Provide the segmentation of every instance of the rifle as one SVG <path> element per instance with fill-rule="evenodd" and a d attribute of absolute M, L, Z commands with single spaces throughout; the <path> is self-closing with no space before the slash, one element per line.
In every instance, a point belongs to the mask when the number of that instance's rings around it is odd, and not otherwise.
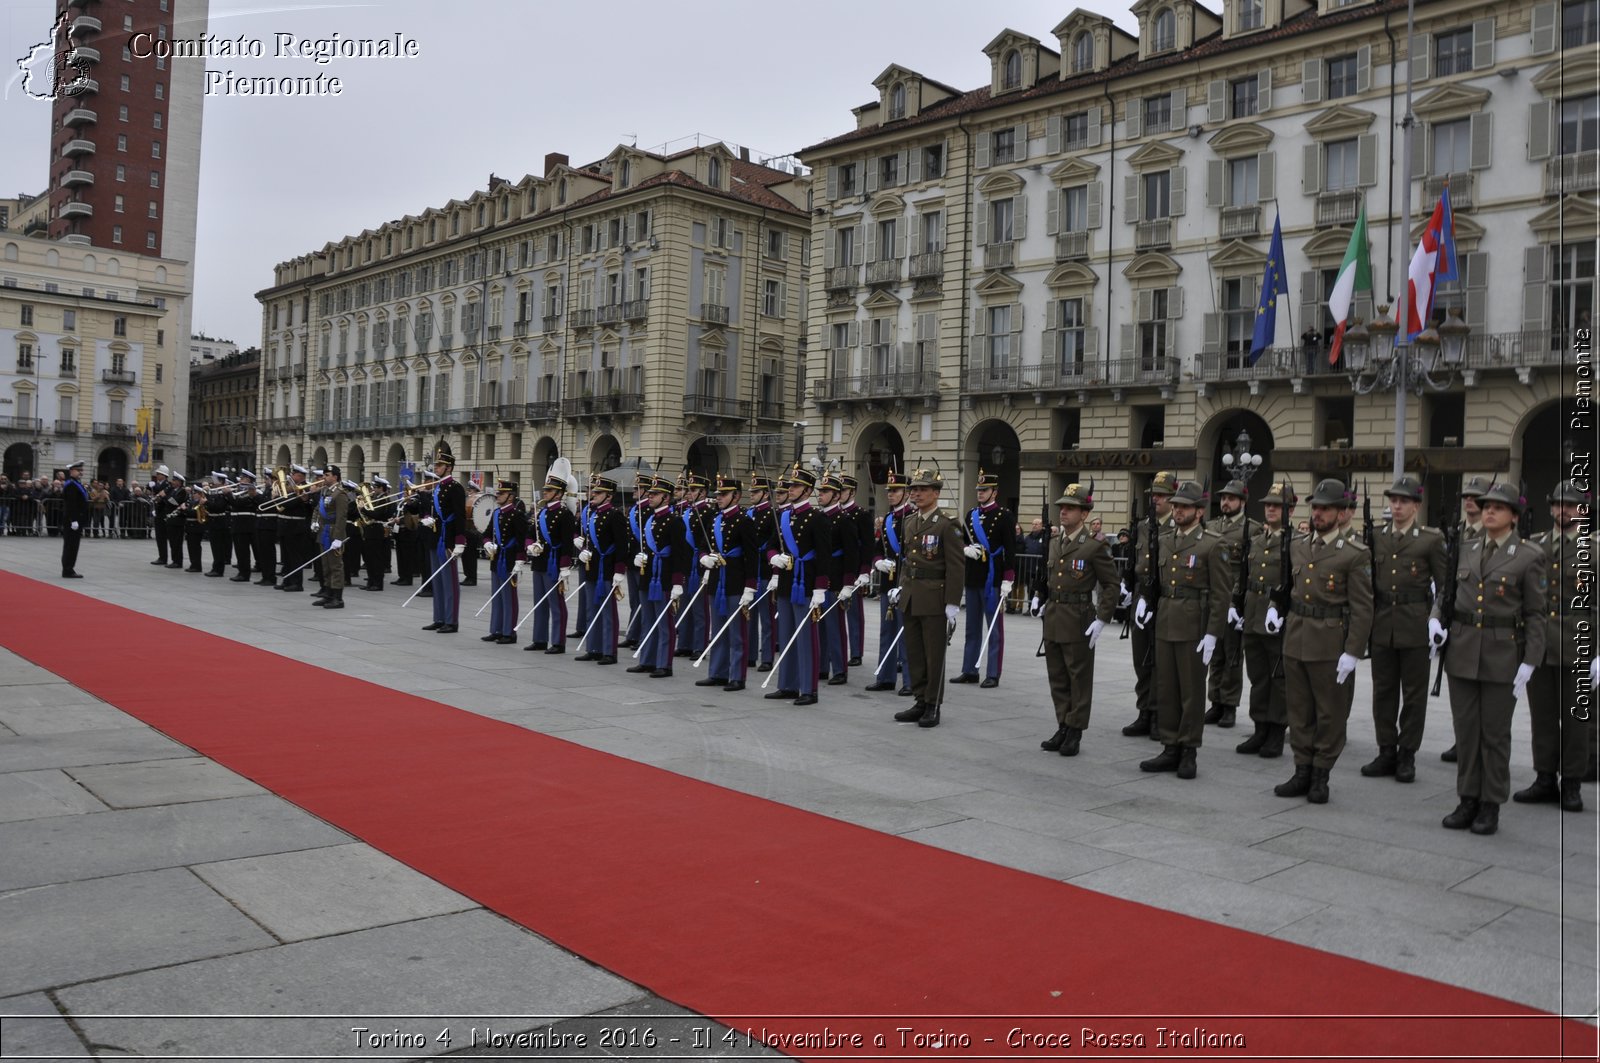
<path fill-rule="evenodd" d="M 1120 585 L 1130 595 L 1135 595 L 1137 588 L 1134 559 L 1131 555 L 1132 544 L 1130 543 L 1130 555 L 1118 558 Z M 1128 639 L 1131 633 L 1133 618 L 1133 606 L 1123 609 L 1122 627 L 1119 639 Z M 1137 508 L 1137 500 L 1133 505 L 1131 526 L 1136 532 L 1141 520 Z"/>
<path fill-rule="evenodd" d="M 1160 597 L 1159 544 L 1160 526 L 1152 494 L 1146 517 L 1147 544 L 1146 549 L 1146 578 L 1140 589 L 1150 617 L 1147 625 L 1155 623 L 1155 615 Z M 1147 643 L 1147 651 L 1141 667 L 1153 667 L 1155 640 L 1152 636 Z"/>
<path fill-rule="evenodd" d="M 1280 531 L 1280 561 L 1279 584 L 1270 594 L 1269 601 L 1279 614 L 1282 623 L 1286 626 L 1292 594 L 1291 517 L 1287 484 L 1281 488 L 1284 503 L 1282 510 L 1282 527 Z M 1278 656 L 1272 678 L 1278 678 L 1284 676 L 1284 645 L 1286 641 L 1285 632 L 1280 632 L 1278 642 Z"/>
<path fill-rule="evenodd" d="M 1437 599 L 1440 625 L 1447 631 L 1454 625 L 1457 574 L 1460 558 L 1460 545 L 1462 525 L 1459 521 L 1452 521 L 1446 527 L 1446 586 L 1436 589 L 1439 595 Z M 1440 696 L 1446 656 L 1451 645 L 1448 640 L 1439 650 L 1436 674 L 1430 694 L 1435 697 Z M 1458 492 L 1456 503 L 1456 513 L 1461 509 L 1461 496 Z"/>
<path fill-rule="evenodd" d="M 1232 606 L 1242 618 L 1245 611 L 1246 592 L 1249 573 L 1250 533 L 1247 503 L 1241 508 L 1242 524 L 1242 533 L 1238 572 L 1235 579 L 1235 586 L 1232 597 Z M 1224 639 L 1226 663 L 1229 668 L 1238 667 L 1242 653 L 1242 633 L 1230 632 L 1230 637 Z"/>
<path fill-rule="evenodd" d="M 1374 606 L 1376 607 L 1379 600 L 1379 579 L 1376 552 L 1375 531 L 1372 520 L 1370 504 L 1370 496 L 1363 481 L 1362 487 L 1363 499 L 1363 520 L 1364 524 L 1363 541 L 1368 553 Z"/>

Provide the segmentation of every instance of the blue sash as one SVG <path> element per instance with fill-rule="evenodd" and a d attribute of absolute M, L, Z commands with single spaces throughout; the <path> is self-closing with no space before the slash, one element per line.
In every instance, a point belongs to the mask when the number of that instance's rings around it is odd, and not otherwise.
<path fill-rule="evenodd" d="M 885 538 L 894 556 L 894 560 L 898 561 L 901 554 L 901 548 L 898 530 L 897 528 L 899 513 L 892 510 L 885 516 L 884 529 Z"/>
<path fill-rule="evenodd" d="M 985 601 L 994 601 L 997 597 L 995 585 L 995 551 L 991 548 L 982 519 L 982 510 L 980 506 L 971 511 L 969 518 L 976 539 L 985 552 L 988 569 L 988 574 L 985 586 Z"/>
<path fill-rule="evenodd" d="M 491 531 L 492 540 L 499 549 L 496 554 L 494 564 L 496 575 L 503 579 L 507 572 L 507 554 L 501 531 L 501 516 L 502 510 L 497 508 L 492 516 Z"/>
<path fill-rule="evenodd" d="M 606 586 L 606 593 L 609 593 L 609 586 L 606 582 L 606 560 L 615 550 L 615 543 L 604 549 L 599 548 L 596 519 L 597 512 L 594 507 L 586 507 L 584 517 L 587 534 L 591 547 L 599 552 L 599 559 L 594 582 L 593 600 L 598 604 L 602 598 L 602 585 Z"/>
<path fill-rule="evenodd" d="M 318 503 L 318 508 L 320 528 L 319 539 L 323 551 L 330 549 L 332 536 L 329 515 L 327 511 L 328 495 L 323 493 Z"/>
<path fill-rule="evenodd" d="M 670 545 L 662 548 L 657 548 L 654 532 L 653 514 L 643 527 L 644 541 L 652 555 L 651 568 L 651 577 L 647 597 L 651 601 L 662 601 L 664 597 L 662 581 L 663 560 L 670 555 Z"/>
<path fill-rule="evenodd" d="M 742 547 L 735 547 L 730 550 L 724 550 L 723 514 L 719 511 L 714 518 L 712 531 L 717 553 L 727 557 L 742 557 Z M 717 593 L 717 608 L 720 613 L 727 613 L 726 574 L 726 565 L 722 565 L 719 571 Z"/>
<path fill-rule="evenodd" d="M 805 563 L 814 559 L 815 555 L 814 550 L 801 555 L 792 528 L 792 509 L 786 509 L 781 512 L 779 520 L 780 532 L 788 553 L 793 559 L 793 567 L 790 599 L 793 604 L 803 604 L 807 599 L 805 587 Z"/>
<path fill-rule="evenodd" d="M 549 529 L 548 520 L 549 507 L 547 505 L 538 512 L 537 523 L 541 537 L 546 546 L 547 555 L 546 568 L 548 578 L 555 579 L 559 571 L 557 550 Z"/>

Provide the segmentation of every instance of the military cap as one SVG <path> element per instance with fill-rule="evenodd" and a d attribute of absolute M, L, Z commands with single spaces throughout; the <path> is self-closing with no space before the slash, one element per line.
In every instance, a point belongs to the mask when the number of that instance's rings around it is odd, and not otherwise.
<path fill-rule="evenodd" d="M 836 474 L 832 473 L 827 473 L 817 484 L 817 489 L 824 491 L 841 492 L 844 486 L 840 477 Z"/>
<path fill-rule="evenodd" d="M 85 467 L 85 462 L 81 460 L 72 463 L 67 466 L 65 470 L 69 472 L 74 469 L 81 469 Z"/>
<path fill-rule="evenodd" d="M 305 475 L 309 475 L 309 470 L 306 466 L 299 464 L 293 464 L 291 467 L 291 472 L 298 473 Z"/>
<path fill-rule="evenodd" d="M 1293 507 L 1298 501 L 1298 497 L 1287 481 L 1280 481 L 1271 485 L 1267 493 L 1263 498 L 1263 502 L 1283 506 Z"/>
<path fill-rule="evenodd" d="M 1171 500 L 1173 505 L 1200 506 L 1206 502 L 1206 494 L 1203 487 L 1199 482 L 1192 480 L 1185 480 L 1178 484 Z"/>
<path fill-rule="evenodd" d="M 345 490 L 353 492 L 358 491 L 360 485 L 354 481 L 349 479 L 344 479 L 341 483 L 341 485 Z"/>
<path fill-rule="evenodd" d="M 509 479 L 497 479 L 495 490 L 496 494 L 506 493 L 515 494 L 517 489 L 516 483 Z"/>
<path fill-rule="evenodd" d="M 434 464 L 445 464 L 452 467 L 455 465 L 455 459 L 452 451 L 447 441 L 441 438 L 437 444 L 433 460 Z"/>
<path fill-rule="evenodd" d="M 916 470 L 912 475 L 908 486 L 913 487 L 928 487 L 938 490 L 942 490 L 942 478 L 937 471 L 924 468 Z"/>
<path fill-rule="evenodd" d="M 386 489 L 392 486 L 390 482 L 384 477 L 376 474 L 371 477 L 371 481 L 373 485 Z"/>
<path fill-rule="evenodd" d="M 186 478 L 180 473 L 174 473 L 169 473 L 170 478 L 180 482 L 185 482 Z"/>
<path fill-rule="evenodd" d="M 802 467 L 798 463 L 789 470 L 784 479 L 784 485 L 789 486 L 802 486 L 809 489 L 815 487 L 817 481 L 814 473 Z"/>
<path fill-rule="evenodd" d="M 909 486 L 909 479 L 905 474 L 895 470 L 889 470 L 885 476 L 884 485 L 886 489 L 903 489 Z"/>
<path fill-rule="evenodd" d="M 238 474 L 238 479 L 242 481 L 243 480 L 256 481 L 256 475 L 251 471 L 247 469 L 241 469 Z"/>
<path fill-rule="evenodd" d="M 155 475 L 170 476 L 172 475 L 170 469 L 164 464 L 157 466 Z"/>
<path fill-rule="evenodd" d="M 654 493 L 661 493 L 669 495 L 673 493 L 675 487 L 674 483 L 670 478 L 663 476 L 649 477 L 647 491 Z"/>
<path fill-rule="evenodd" d="M 1078 483 L 1071 483 L 1066 488 L 1063 494 L 1055 503 L 1059 506 L 1072 506 L 1087 510 L 1092 507 L 1092 499 L 1088 489 L 1085 485 Z"/>
<path fill-rule="evenodd" d="M 846 474 L 841 474 L 838 478 L 844 489 L 853 491 L 858 489 L 859 485 L 857 478 L 852 475 Z"/>
<path fill-rule="evenodd" d="M 1308 501 L 1315 506 L 1347 506 L 1349 499 L 1345 483 L 1333 478 L 1328 478 L 1317 482 Z"/>
<path fill-rule="evenodd" d="M 1460 492 L 1463 497 L 1477 498 L 1485 494 L 1489 489 L 1490 485 L 1481 477 L 1473 477 L 1463 485 Z"/>
<path fill-rule="evenodd" d="M 1216 493 L 1220 496 L 1227 495 L 1247 500 L 1249 496 L 1247 484 L 1243 480 L 1234 479 L 1229 481 Z"/>
<path fill-rule="evenodd" d="M 1384 493 L 1386 497 L 1400 497 L 1420 501 L 1423 495 L 1423 486 L 1419 478 L 1412 474 L 1401 474 Z"/>
<path fill-rule="evenodd" d="M 719 475 L 716 479 L 716 493 L 727 493 L 740 492 L 743 490 L 741 482 L 737 478 L 727 477 Z"/>
<path fill-rule="evenodd" d="M 336 481 L 342 479 L 342 472 L 339 466 L 331 464 L 326 467 L 324 475 L 331 475 Z"/>
<path fill-rule="evenodd" d="M 750 479 L 750 488 L 752 491 L 759 490 L 765 490 L 770 491 L 772 487 L 772 482 L 770 477 L 763 475 L 752 475 Z"/>
<path fill-rule="evenodd" d="M 618 484 L 613 478 L 603 475 L 597 474 L 592 479 L 590 487 L 591 490 L 598 490 L 614 494 L 618 488 Z"/>
<path fill-rule="evenodd" d="M 568 488 L 568 483 L 564 478 L 553 475 L 548 475 L 543 485 L 543 490 L 554 490 L 559 492 L 565 494 Z"/>
<path fill-rule="evenodd" d="M 687 472 L 683 482 L 686 489 L 697 489 L 705 490 L 709 488 L 709 484 L 707 480 L 703 475 L 693 472 Z"/>
<path fill-rule="evenodd" d="M 1508 506 L 1515 512 L 1520 514 L 1525 506 L 1525 501 L 1521 496 L 1518 488 L 1511 484 L 1502 482 L 1491 487 L 1482 494 L 1479 499 L 1480 506 L 1489 503 L 1498 503 Z"/>
<path fill-rule="evenodd" d="M 1160 471 L 1156 475 L 1149 490 L 1152 495 L 1156 494 L 1173 495 L 1178 487 L 1178 480 L 1174 472 L 1166 471 Z"/>
<path fill-rule="evenodd" d="M 981 469 L 979 469 L 976 485 L 977 489 L 998 489 L 999 485 L 998 475 L 986 472 Z"/>
<path fill-rule="evenodd" d="M 1591 500 L 1588 492 L 1582 491 L 1574 480 L 1569 479 L 1558 482 L 1548 496 L 1548 502 L 1552 504 L 1559 503 L 1588 504 Z"/>

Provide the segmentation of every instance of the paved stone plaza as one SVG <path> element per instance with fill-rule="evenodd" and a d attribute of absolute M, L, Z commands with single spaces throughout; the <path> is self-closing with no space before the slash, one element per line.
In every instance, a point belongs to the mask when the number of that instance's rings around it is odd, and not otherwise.
<path fill-rule="evenodd" d="M 1434 699 L 1414 785 L 1360 778 L 1356 768 L 1374 754 L 1367 672 L 1360 672 L 1348 747 L 1332 777 L 1332 802 L 1322 808 L 1271 794 L 1293 765 L 1232 752 L 1250 728 L 1208 729 L 1194 783 L 1137 770 L 1156 746 L 1118 733 L 1133 714 L 1130 646 L 1109 631 L 1100 647 L 1094 721 L 1075 760 L 1039 751 L 1052 729 L 1035 620 L 1009 616 L 1006 672 L 998 690 L 951 686 L 942 726 L 932 732 L 892 723 L 900 698 L 862 693 L 867 668 L 808 708 L 762 701 L 755 679 L 742 694 L 696 688 L 686 661 L 665 681 L 479 642 L 487 585 L 464 589 L 461 634 L 430 634 L 425 600 L 402 611 L 405 589 L 346 593 L 347 610 L 326 614 L 298 596 L 150 566 L 151 543 L 89 541 L 69 589 L 290 657 L 695 778 L 1076 885 L 1549 1009 L 1593 1017 L 1597 993 L 1597 789 L 1585 786 L 1583 814 L 1507 804 L 1497 837 L 1443 831 L 1438 820 L 1455 806 L 1454 769 L 1437 758 L 1451 741 L 1447 703 Z M 662 1001 L 488 911 L 7 651 L 0 670 L 0 1015 L 62 1015 L 6 1026 L 0 1055 L 359 1054 L 350 1026 L 391 1029 L 394 1015 L 477 1016 L 437 1023 L 455 1028 L 544 1029 L 598 1028 L 600 1021 L 570 1016 L 643 1015 L 684 1035 L 705 1024 Z M 212 676 L 203 661 L 155 658 L 146 665 L 171 676 L 174 697 L 223 698 L 232 683 L 272 683 L 275 676 Z M 0 568 L 51 581 L 59 570 L 58 541 L 0 537 Z M 369 1019 L 127 1020 L 129 1015 L 326 1015 L 335 1011 Z M 1512 783 L 1532 780 L 1526 714 L 1517 713 Z M 1071 912 L 1017 912 L 1047 932 L 1071 934 Z M 411 1054 L 474 1051 L 458 1038 Z M 714 949 L 685 963 L 717 963 Z"/>

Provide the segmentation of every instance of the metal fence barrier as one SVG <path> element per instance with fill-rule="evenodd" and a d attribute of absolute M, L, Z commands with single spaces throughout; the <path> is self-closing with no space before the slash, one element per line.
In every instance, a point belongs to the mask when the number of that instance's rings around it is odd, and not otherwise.
<path fill-rule="evenodd" d="M 5 496 L 0 498 L 0 534 L 18 536 L 58 536 L 64 524 L 64 501 L 58 497 L 48 496 L 44 498 Z M 102 507 L 91 506 L 90 520 L 80 530 L 89 538 L 147 539 L 151 537 L 152 507 L 148 501 L 139 498 L 117 503 L 109 503 Z"/>

